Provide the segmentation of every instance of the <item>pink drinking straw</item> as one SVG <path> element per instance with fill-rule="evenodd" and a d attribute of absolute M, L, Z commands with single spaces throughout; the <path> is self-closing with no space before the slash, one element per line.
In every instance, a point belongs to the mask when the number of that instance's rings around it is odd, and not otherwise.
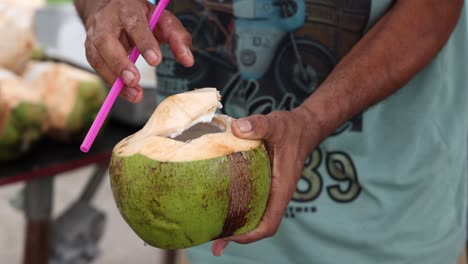
<path fill-rule="evenodd" d="M 114 103 L 121 91 L 124 85 L 124 83 L 120 77 L 117 78 L 103 104 L 87 134 L 80 148 L 81 151 L 87 153 L 91 147 L 108 114 Z M 168 4 L 170 0 L 160 0 L 155 9 L 149 21 L 149 25 L 152 31 L 153 31 L 160 17 Z M 132 62 L 135 63 L 139 57 L 140 53 L 136 47 L 132 51 L 129 57 Z"/>

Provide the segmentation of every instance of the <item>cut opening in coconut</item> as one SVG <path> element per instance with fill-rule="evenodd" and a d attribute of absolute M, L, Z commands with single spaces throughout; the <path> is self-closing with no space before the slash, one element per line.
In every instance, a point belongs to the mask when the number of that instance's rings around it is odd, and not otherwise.
<path fill-rule="evenodd" d="M 198 123 L 184 131 L 179 135 L 173 138 L 175 140 L 183 142 L 188 142 L 192 140 L 196 139 L 208 134 L 212 134 L 221 133 L 226 131 L 226 129 L 225 125 L 214 119 L 213 120 L 213 121 L 209 123 Z"/>
<path fill-rule="evenodd" d="M 143 129 L 123 140 L 113 149 L 117 155 L 128 156 L 135 154 L 139 154 L 155 160 L 178 162 L 208 159 L 228 155 L 233 153 L 252 150 L 260 145 L 262 141 L 237 138 L 231 131 L 231 124 L 233 120 L 230 116 L 215 114 L 216 110 L 222 107 L 219 92 L 214 88 L 203 88 L 194 91 L 173 95 L 161 102 Z"/>

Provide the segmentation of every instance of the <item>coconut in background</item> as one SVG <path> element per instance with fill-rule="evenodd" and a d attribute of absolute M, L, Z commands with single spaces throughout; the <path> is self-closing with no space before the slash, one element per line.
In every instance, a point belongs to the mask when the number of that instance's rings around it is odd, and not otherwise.
<path fill-rule="evenodd" d="M 17 1 L 9 0 L 0 2 L 0 138 L 0 160 L 9 160 L 18 157 L 33 147 L 34 143 L 47 136 L 55 140 L 66 143 L 80 140 L 92 122 L 106 96 L 107 88 L 103 81 L 96 75 L 63 63 L 47 61 L 41 52 L 35 33 L 34 14 L 38 8 L 46 5 L 45 1 L 36 0 L 30 1 Z"/>

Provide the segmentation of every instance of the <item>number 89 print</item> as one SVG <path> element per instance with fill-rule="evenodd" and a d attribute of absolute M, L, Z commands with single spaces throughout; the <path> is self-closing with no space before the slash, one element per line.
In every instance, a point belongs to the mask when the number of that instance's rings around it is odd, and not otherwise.
<path fill-rule="evenodd" d="M 326 152 L 325 157 L 320 148 L 317 148 L 308 158 L 305 163 L 303 173 L 296 192 L 293 197 L 293 201 L 298 202 L 311 202 L 318 198 L 323 191 L 324 183 L 323 175 L 319 169 L 323 166 L 325 166 L 327 174 L 335 183 L 326 186 L 326 192 L 331 199 L 339 203 L 347 203 L 351 202 L 357 198 L 361 191 L 361 187 L 359 183 L 358 176 L 353 162 L 349 155 L 341 151 Z"/>

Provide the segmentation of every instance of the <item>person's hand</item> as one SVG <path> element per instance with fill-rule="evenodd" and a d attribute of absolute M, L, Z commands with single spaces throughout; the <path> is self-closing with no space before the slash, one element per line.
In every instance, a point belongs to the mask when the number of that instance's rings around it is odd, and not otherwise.
<path fill-rule="evenodd" d="M 108 84 L 113 84 L 117 76 L 121 77 L 126 86 L 121 93 L 123 97 L 132 102 L 139 102 L 143 95 L 142 89 L 139 85 L 140 75 L 138 70 L 128 57 L 132 49 L 136 46 L 148 64 L 154 67 L 161 62 L 162 54 L 160 48 L 161 43 L 167 43 L 176 60 L 184 66 L 189 67 L 193 65 L 194 59 L 190 50 L 191 44 L 191 37 L 180 22 L 172 13 L 165 11 L 162 15 L 153 33 L 150 29 L 147 21 L 153 12 L 155 6 L 145 0 L 106 0 L 102 1 L 94 0 L 101 3 L 89 9 L 84 19 L 87 32 L 87 37 L 85 42 L 86 54 L 89 63 Z M 93 1 L 89 0 L 82 6 L 90 5 L 94 5 Z"/>
<path fill-rule="evenodd" d="M 216 240 L 212 243 L 212 253 L 216 256 L 220 256 L 227 245 L 231 241 L 243 244 L 251 243 L 272 236 L 277 232 L 285 211 L 296 189 L 296 185 L 300 178 L 306 158 L 313 149 L 319 143 L 320 137 L 320 131 L 316 128 L 317 126 L 311 122 L 310 114 L 303 109 L 298 108 L 292 111 L 279 111 L 273 112 L 267 115 L 255 115 L 236 120 L 232 124 L 233 133 L 239 138 L 252 139 L 262 139 L 266 144 L 269 156 L 272 163 L 272 174 L 270 192 L 267 206 L 259 225 L 253 230 L 245 234 Z"/>

